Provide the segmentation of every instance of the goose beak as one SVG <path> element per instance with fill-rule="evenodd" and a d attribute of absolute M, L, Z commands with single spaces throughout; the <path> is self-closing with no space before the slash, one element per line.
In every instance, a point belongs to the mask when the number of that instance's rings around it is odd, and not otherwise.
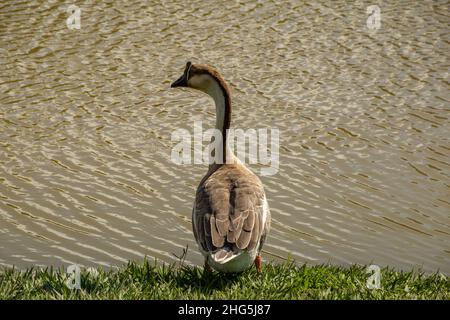
<path fill-rule="evenodd" d="M 183 74 L 183 75 L 171 84 L 171 88 L 180 87 L 187 87 L 187 82 L 185 74 Z"/>

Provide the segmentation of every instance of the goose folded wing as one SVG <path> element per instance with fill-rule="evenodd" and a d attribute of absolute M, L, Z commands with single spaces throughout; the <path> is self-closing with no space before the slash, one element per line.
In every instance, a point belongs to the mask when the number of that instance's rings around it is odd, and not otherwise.
<path fill-rule="evenodd" d="M 226 243 L 230 244 L 234 244 L 237 249 L 246 250 L 253 250 L 258 244 L 261 238 L 262 228 L 262 211 L 263 193 L 262 188 L 257 188 L 253 185 L 251 188 L 245 187 L 223 188 L 223 187 L 203 189 L 204 194 L 202 195 L 203 203 L 202 207 L 203 211 L 201 214 L 197 214 L 198 237 L 204 250 L 213 251 L 217 248 L 223 247 Z"/>
<path fill-rule="evenodd" d="M 255 249 L 261 237 L 262 229 L 262 219 L 263 215 L 262 208 L 264 194 L 261 188 L 257 188 L 253 185 L 251 188 L 243 186 L 233 189 L 232 197 L 235 200 L 231 202 L 232 206 L 230 212 L 230 223 L 227 235 L 227 241 L 230 243 L 234 243 L 239 249 L 251 251 Z"/>

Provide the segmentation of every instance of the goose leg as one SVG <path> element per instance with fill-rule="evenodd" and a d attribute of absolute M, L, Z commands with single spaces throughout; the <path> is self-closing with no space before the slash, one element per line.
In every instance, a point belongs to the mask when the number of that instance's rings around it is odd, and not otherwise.
<path fill-rule="evenodd" d="M 204 271 L 208 272 L 208 273 L 212 272 L 212 269 L 208 263 L 207 259 L 205 259 L 204 267 Z"/>
<path fill-rule="evenodd" d="M 262 261 L 261 255 L 257 255 L 254 261 L 257 272 L 259 274 L 261 273 Z"/>

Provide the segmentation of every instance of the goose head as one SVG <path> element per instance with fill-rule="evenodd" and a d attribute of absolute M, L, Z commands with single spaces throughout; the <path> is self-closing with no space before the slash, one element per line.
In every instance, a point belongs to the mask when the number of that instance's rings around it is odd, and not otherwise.
<path fill-rule="evenodd" d="M 230 127 L 231 117 L 231 101 L 229 89 L 225 81 L 218 71 L 209 65 L 193 64 L 191 62 L 187 62 L 182 76 L 171 84 L 171 88 L 182 87 L 193 88 L 201 91 L 212 97 L 216 106 L 216 124 L 215 128 L 222 132 L 223 160 L 228 155 L 233 153 L 227 151 L 227 143 L 226 130 Z"/>
<path fill-rule="evenodd" d="M 192 64 L 189 60 L 186 64 L 183 74 L 175 81 L 171 85 L 172 88 L 179 87 L 186 87 L 196 89 L 208 94 L 214 97 L 218 88 L 225 95 L 229 96 L 229 91 L 225 81 L 217 70 L 211 66 L 207 65 L 197 64 Z"/>

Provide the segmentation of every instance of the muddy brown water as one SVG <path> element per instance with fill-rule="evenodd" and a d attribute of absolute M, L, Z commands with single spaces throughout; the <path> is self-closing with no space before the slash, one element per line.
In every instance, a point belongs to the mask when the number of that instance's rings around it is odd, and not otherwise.
<path fill-rule="evenodd" d="M 119 266 L 130 260 L 142 260 L 145 256 L 172 263 L 188 244 L 187 263 L 202 264 L 191 230 L 190 217 L 195 191 L 207 165 L 175 165 L 170 158 L 172 146 L 171 132 L 179 127 L 192 131 L 194 120 L 213 127 L 215 115 L 212 100 L 196 91 L 169 89 L 170 82 L 180 75 L 187 60 L 212 64 L 220 70 L 230 85 L 234 107 L 232 125 L 239 128 L 278 128 L 280 132 L 280 164 L 278 174 L 262 177 L 273 216 L 272 230 L 263 253 L 266 260 L 295 259 L 298 263 L 375 264 L 409 270 L 416 268 L 450 274 L 450 202 L 449 9 L 447 1 L 398 1 L 381 3 L 381 27 L 377 30 L 368 29 L 366 7 L 373 3 L 362 1 L 266 1 L 228 2 L 219 5 L 180 1 L 127 1 L 77 2 L 81 10 L 81 28 L 71 30 L 66 25 L 68 1 L 10 1 L 0 4 L 0 265 L 17 267 L 80 264 L 87 266 Z M 258 173 L 259 165 L 249 166 Z"/>

